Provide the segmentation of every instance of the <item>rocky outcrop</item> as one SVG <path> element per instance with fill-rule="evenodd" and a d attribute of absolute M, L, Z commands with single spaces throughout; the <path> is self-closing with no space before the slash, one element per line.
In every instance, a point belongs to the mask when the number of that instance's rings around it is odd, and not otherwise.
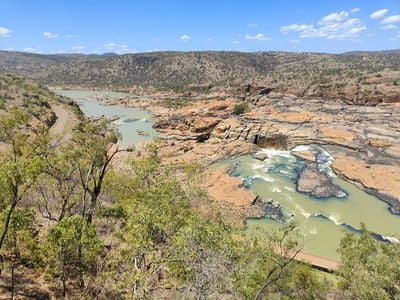
<path fill-rule="evenodd" d="M 256 152 L 258 153 L 254 153 L 252 156 L 252 157 L 261 161 L 263 161 L 268 158 L 268 154 L 264 152 Z"/>
<path fill-rule="evenodd" d="M 291 151 L 291 154 L 296 157 L 305 161 L 312 162 L 316 162 L 316 153 L 312 152 L 314 151 L 307 150 L 303 150 L 305 151 Z"/>
<path fill-rule="evenodd" d="M 251 152 L 255 153 L 258 147 L 268 147 L 289 150 L 301 145 L 312 144 L 320 144 L 335 157 L 334 168 L 335 172 L 352 181 L 357 182 L 368 191 L 372 191 L 383 200 L 389 199 L 393 207 L 400 212 L 400 185 L 398 179 L 400 160 L 400 105 L 392 104 L 381 104 L 371 107 L 347 105 L 340 101 L 317 99 L 307 99 L 285 96 L 272 92 L 267 95 L 252 94 L 243 100 L 250 104 L 250 111 L 240 116 L 233 115 L 232 112 L 237 100 L 233 99 L 198 100 L 186 106 L 172 109 L 161 108 L 157 100 L 137 101 L 127 102 L 127 105 L 142 105 L 155 112 L 156 126 L 161 135 L 162 141 L 159 146 L 162 159 L 167 162 L 173 162 L 199 160 L 208 164 L 224 158 Z M 299 191 L 310 193 L 316 197 L 340 196 L 341 192 L 331 186 L 327 189 L 321 188 L 319 184 L 313 182 L 322 181 L 329 185 L 327 180 L 308 168 L 300 178 Z M 308 152 L 292 152 L 292 154 L 310 163 L 316 162 L 315 154 Z"/>
<path fill-rule="evenodd" d="M 203 186 L 210 196 L 211 201 L 217 202 L 222 208 L 226 208 L 231 211 L 233 210 L 239 214 L 235 217 L 239 217 L 242 221 L 248 218 L 258 218 L 264 216 L 264 210 L 259 206 L 253 205 L 256 201 L 257 195 L 251 191 L 243 188 L 240 178 L 229 176 L 223 168 L 217 169 L 209 170 L 206 174 Z"/>
<path fill-rule="evenodd" d="M 321 199 L 333 197 L 340 198 L 346 197 L 346 192 L 342 190 L 337 186 L 333 184 L 330 178 L 325 174 L 319 171 L 315 163 L 309 163 L 302 169 L 297 180 L 297 192 L 305 193 L 313 197 Z"/>
<path fill-rule="evenodd" d="M 332 167 L 335 172 L 350 180 L 360 184 L 367 189 L 392 205 L 392 211 L 396 213 L 400 214 L 400 203 L 398 200 L 400 197 L 400 166 L 398 165 L 370 164 L 360 159 L 342 153 L 338 153 L 335 157 Z"/>

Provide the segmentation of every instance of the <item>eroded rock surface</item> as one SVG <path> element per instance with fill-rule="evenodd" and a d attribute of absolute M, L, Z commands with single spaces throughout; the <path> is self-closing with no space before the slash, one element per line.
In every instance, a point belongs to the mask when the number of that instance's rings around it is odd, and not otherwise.
<path fill-rule="evenodd" d="M 335 172 L 349 179 L 360 184 L 365 188 L 375 193 L 379 193 L 386 201 L 392 204 L 392 210 L 398 214 L 400 211 L 400 204 L 398 200 L 400 197 L 400 165 L 376 164 L 370 164 L 358 158 L 341 153 L 337 155 L 332 167 Z"/>
<path fill-rule="evenodd" d="M 226 158 L 247 153 L 255 153 L 258 147 L 268 147 L 289 150 L 301 145 L 318 144 L 328 150 L 335 159 L 333 169 L 341 176 L 357 183 L 368 191 L 372 191 L 383 200 L 391 203 L 394 212 L 400 212 L 400 182 L 398 177 L 400 173 L 400 106 L 395 104 L 378 104 L 374 106 L 348 105 L 342 101 L 297 98 L 293 96 L 283 96 L 272 92 L 267 95 L 248 96 L 239 101 L 246 101 L 250 106 L 250 111 L 240 116 L 233 115 L 233 109 L 239 100 L 231 97 L 202 100 L 196 100 L 188 105 L 176 108 L 162 108 L 158 100 L 126 100 L 126 105 L 145 107 L 154 112 L 157 130 L 161 133 L 162 141 L 159 146 L 161 156 L 164 161 L 173 162 L 199 160 L 207 164 Z M 341 193 L 338 191 L 327 191 L 315 186 L 305 189 L 316 195 Z M 308 162 L 316 161 L 313 153 L 292 153 Z M 308 177 L 317 176 L 312 170 L 307 170 Z"/>
<path fill-rule="evenodd" d="M 325 174 L 319 171 L 315 163 L 310 163 L 305 166 L 301 171 L 298 178 L 297 183 L 297 191 L 308 194 L 313 197 L 320 198 L 320 199 L 334 197 L 338 198 L 342 198 L 346 196 L 346 192 L 339 188 L 339 187 L 332 183 L 331 179 Z"/>

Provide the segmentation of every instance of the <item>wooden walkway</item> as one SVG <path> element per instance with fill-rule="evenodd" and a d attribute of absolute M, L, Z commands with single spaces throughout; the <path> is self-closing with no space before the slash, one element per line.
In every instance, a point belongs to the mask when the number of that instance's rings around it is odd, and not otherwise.
<path fill-rule="evenodd" d="M 303 252 L 300 252 L 296 255 L 295 260 L 303 262 L 319 269 L 330 272 L 335 271 L 338 269 L 339 263 L 338 261 L 333 260 L 315 255 Z"/>

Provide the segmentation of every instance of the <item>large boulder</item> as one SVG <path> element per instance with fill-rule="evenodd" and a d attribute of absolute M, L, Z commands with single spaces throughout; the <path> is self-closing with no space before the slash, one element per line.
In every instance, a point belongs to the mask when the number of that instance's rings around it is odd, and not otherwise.
<path fill-rule="evenodd" d="M 317 198 L 329 198 L 331 197 L 342 198 L 347 196 L 346 192 L 339 187 L 332 183 L 331 179 L 325 173 L 319 172 L 315 163 L 310 163 L 305 166 L 300 173 L 297 182 L 297 191 L 304 193 Z"/>

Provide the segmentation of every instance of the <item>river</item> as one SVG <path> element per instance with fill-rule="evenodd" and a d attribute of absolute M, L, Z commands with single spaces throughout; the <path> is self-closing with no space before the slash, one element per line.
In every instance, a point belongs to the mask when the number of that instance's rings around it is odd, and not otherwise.
<path fill-rule="evenodd" d="M 303 161 L 290 154 L 290 151 L 262 150 L 268 153 L 268 157 L 264 162 L 247 155 L 221 162 L 215 166 L 236 166 L 234 176 L 240 177 L 248 188 L 264 199 L 278 202 L 289 219 L 298 223 L 297 232 L 301 237 L 300 242 L 303 246 L 303 251 L 312 254 L 334 259 L 340 258 L 337 252 L 340 240 L 346 232 L 355 232 L 360 228 L 360 224 L 364 223 L 369 231 L 379 234 L 379 238 L 386 238 L 393 241 L 400 236 L 400 216 L 393 215 L 388 208 L 388 204 L 365 192 L 353 184 L 336 177 L 330 169 L 331 157 L 323 148 L 316 146 L 306 146 L 318 152 L 323 159 L 319 166 L 331 177 L 333 183 L 346 192 L 347 196 L 343 198 L 337 198 L 317 199 L 296 191 L 296 182 L 299 172 L 304 165 Z M 115 105 L 111 106 L 102 104 L 101 99 L 120 99 L 129 95 L 115 92 L 57 90 L 56 92 L 77 101 L 85 115 L 94 116 L 119 117 L 115 122 L 122 137 L 120 144 L 125 146 L 151 140 L 157 136 L 157 132 L 152 128 L 151 114 L 143 109 L 131 108 Z M 254 220 L 247 220 L 248 232 L 256 232 L 257 228 L 276 229 L 283 225 L 272 217 Z"/>
<path fill-rule="evenodd" d="M 129 94 L 109 91 L 93 91 L 71 90 L 55 90 L 56 93 L 70 98 L 76 101 L 85 115 L 91 117 L 91 116 L 98 117 L 102 116 L 109 117 L 118 117 L 118 119 L 113 122 L 117 127 L 121 135 L 121 139 L 118 143 L 122 146 L 127 146 L 136 144 L 140 142 L 152 140 L 159 135 L 152 127 L 152 116 L 148 111 L 141 109 L 115 105 L 106 105 L 102 103 L 102 100 L 107 99 L 122 99 L 130 95 Z"/>
<path fill-rule="evenodd" d="M 305 163 L 288 152 L 290 151 L 262 150 L 268 153 L 269 158 L 264 161 L 257 160 L 248 155 L 228 160 L 218 164 L 226 166 L 236 165 L 234 176 L 240 177 L 248 188 L 264 199 L 278 202 L 287 216 L 298 224 L 297 233 L 301 236 L 300 244 L 304 244 L 303 251 L 312 254 L 334 259 L 340 258 L 337 252 L 340 240 L 346 232 L 356 232 L 361 228 L 360 224 L 364 223 L 369 230 L 377 234 L 377 238 L 383 238 L 394 241 L 400 236 L 400 216 L 390 213 L 388 204 L 369 194 L 360 189 L 355 185 L 339 178 L 334 175 L 330 168 L 331 159 L 329 153 L 319 146 L 303 146 L 303 148 L 309 147 L 318 152 L 326 159 L 321 165 L 329 175 L 334 183 L 347 193 L 347 197 L 318 199 L 296 191 L 296 182 L 299 172 Z M 271 218 L 260 219 L 247 221 L 248 230 L 252 232 L 259 228 L 279 228 L 283 224 Z"/>

